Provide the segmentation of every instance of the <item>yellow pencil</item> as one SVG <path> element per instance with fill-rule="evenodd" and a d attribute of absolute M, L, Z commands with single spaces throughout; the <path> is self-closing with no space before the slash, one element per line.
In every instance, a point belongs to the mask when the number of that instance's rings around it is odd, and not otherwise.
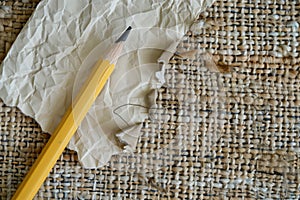
<path fill-rule="evenodd" d="M 104 86 L 109 77 L 113 71 L 117 60 L 122 50 L 124 41 L 126 40 L 131 29 L 129 26 L 115 43 L 113 48 L 109 52 L 103 60 L 101 59 L 97 62 L 92 73 L 79 93 L 74 102 L 68 109 L 60 123 L 37 159 L 21 184 L 18 188 L 12 199 L 25 200 L 33 199 L 35 195 L 62 153 L 81 122 L 94 102 L 96 98 Z"/>

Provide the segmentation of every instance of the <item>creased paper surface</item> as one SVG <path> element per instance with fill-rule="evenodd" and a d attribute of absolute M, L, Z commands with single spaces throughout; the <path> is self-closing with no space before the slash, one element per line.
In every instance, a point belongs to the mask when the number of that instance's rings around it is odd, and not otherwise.
<path fill-rule="evenodd" d="M 153 89 L 158 88 L 163 84 L 163 74 L 157 61 L 164 51 L 163 60 L 167 61 L 174 51 L 177 43 L 186 32 L 198 14 L 204 9 L 211 4 L 213 0 L 196 0 L 192 1 L 172 0 L 151 0 L 147 1 L 131 0 L 92 0 L 88 1 L 80 0 L 44 0 L 38 6 L 34 14 L 19 35 L 1 66 L 0 96 L 7 105 L 19 107 L 25 114 L 34 118 L 41 126 L 44 131 L 52 133 L 60 121 L 67 108 L 71 105 L 72 101 L 92 66 L 106 51 L 127 26 L 131 25 L 133 29 L 127 41 L 123 52 L 110 79 L 69 144 L 69 148 L 77 151 L 80 159 L 84 167 L 89 168 L 99 167 L 107 163 L 112 155 L 127 151 L 133 151 L 135 147 L 140 134 L 141 124 L 147 116 L 147 110 L 155 101 L 155 93 Z"/>

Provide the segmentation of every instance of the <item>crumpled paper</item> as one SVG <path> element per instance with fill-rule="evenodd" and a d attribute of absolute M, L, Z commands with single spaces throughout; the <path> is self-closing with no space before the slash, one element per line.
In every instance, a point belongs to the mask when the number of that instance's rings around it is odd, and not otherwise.
<path fill-rule="evenodd" d="M 131 0 L 92 0 L 88 1 L 80 0 L 43 0 L 37 7 L 35 12 L 19 35 L 1 66 L 0 89 L 0 96 L 7 105 L 16 106 L 25 114 L 35 119 L 44 131 L 52 134 L 66 110 L 71 104 L 76 94 L 94 63 L 103 55 L 119 35 L 130 25 L 134 28 L 127 40 L 122 54 L 119 59 L 114 72 L 101 93 L 83 121 L 67 147 L 78 152 L 79 159 L 85 168 L 90 168 L 100 167 L 107 163 L 112 155 L 127 151 L 134 151 L 144 119 L 148 116 L 148 108 L 155 103 L 155 88 L 160 88 L 164 81 L 163 70 L 156 60 L 167 62 L 175 51 L 176 45 L 186 32 L 198 14 L 211 4 L 214 0 L 195 0 L 191 1 L 173 0 L 151 0 L 147 1 Z"/>

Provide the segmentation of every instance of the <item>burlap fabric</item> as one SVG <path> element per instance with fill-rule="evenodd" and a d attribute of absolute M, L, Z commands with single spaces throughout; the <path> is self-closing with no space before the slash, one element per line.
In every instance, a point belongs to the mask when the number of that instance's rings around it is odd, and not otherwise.
<path fill-rule="evenodd" d="M 166 84 L 158 92 L 157 105 L 149 109 L 150 113 L 149 119 L 144 122 L 143 135 L 140 139 L 135 154 L 117 156 L 105 167 L 95 170 L 84 170 L 77 160 L 76 153 L 66 150 L 60 158 L 36 196 L 37 199 L 300 199 L 299 161 L 300 143 L 300 119 L 299 50 L 299 40 L 300 6 L 298 1 L 277 1 L 225 0 L 215 2 L 213 6 L 200 15 L 197 24 L 205 27 L 188 32 L 178 48 L 179 52 L 199 49 L 211 53 L 217 65 L 223 68 L 230 68 L 231 72 L 227 74 L 210 72 L 207 68 L 207 63 L 199 51 L 195 57 L 186 57 L 174 56 L 166 68 Z M 0 199 L 10 199 L 49 137 L 39 127 L 31 118 L 25 116 L 16 108 L 10 108 L 1 103 L 0 110 L 1 127 L 0 140 Z M 22 1 L 0 0 L 0 6 L 4 6 L 5 12 L 0 13 L 0 55 L 1 61 L 39 1 L 35 0 Z"/>

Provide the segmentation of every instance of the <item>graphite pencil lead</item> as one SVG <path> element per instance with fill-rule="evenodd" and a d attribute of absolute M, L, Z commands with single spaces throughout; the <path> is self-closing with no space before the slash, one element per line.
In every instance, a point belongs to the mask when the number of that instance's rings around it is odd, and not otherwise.
<path fill-rule="evenodd" d="M 127 41 L 126 40 L 132 28 L 130 25 L 124 32 L 115 42 L 115 43 Z"/>

